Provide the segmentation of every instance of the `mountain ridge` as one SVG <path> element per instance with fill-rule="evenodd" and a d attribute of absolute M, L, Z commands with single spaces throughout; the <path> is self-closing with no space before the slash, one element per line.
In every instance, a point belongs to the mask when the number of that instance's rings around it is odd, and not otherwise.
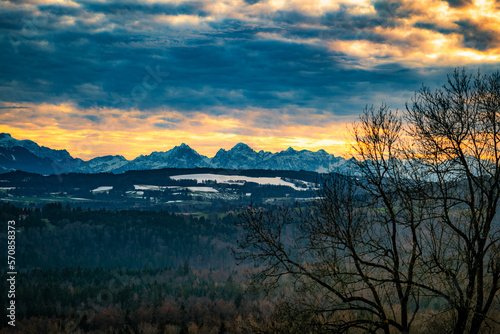
<path fill-rule="evenodd" d="M 131 170 L 148 170 L 166 168 L 198 168 L 202 167 L 232 169 L 256 169 L 308 171 L 325 173 L 342 168 L 348 161 L 341 157 L 337 157 L 321 149 L 316 152 L 305 150 L 296 150 L 291 147 L 285 150 L 273 153 L 261 150 L 257 152 L 245 143 L 238 143 L 229 150 L 219 149 L 215 156 L 211 158 L 198 153 L 187 144 L 183 143 L 167 151 L 156 151 L 128 160 L 120 155 L 108 155 L 94 158 L 87 161 L 72 157 L 67 150 L 56 150 L 40 145 L 30 140 L 17 140 L 7 133 L 0 133 L 0 172 L 19 170 L 32 172 L 37 170 L 36 165 L 44 166 L 38 171 L 42 174 L 57 174 L 70 172 L 91 173 L 98 173 L 105 172 L 120 173 Z M 16 156 L 21 154 L 23 163 L 16 163 Z M 28 163 L 31 158 L 33 164 Z M 20 146 L 23 150 L 16 148 Z"/>

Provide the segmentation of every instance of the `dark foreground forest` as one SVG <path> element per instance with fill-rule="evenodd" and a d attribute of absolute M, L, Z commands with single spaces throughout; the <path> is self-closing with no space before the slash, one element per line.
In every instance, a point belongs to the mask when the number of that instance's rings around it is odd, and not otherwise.
<path fill-rule="evenodd" d="M 235 332 L 254 311 L 262 306 L 258 296 L 245 291 L 245 265 L 237 267 L 230 250 L 236 243 L 235 216 L 200 218 L 172 214 L 162 211 L 130 211 L 84 210 L 55 203 L 46 205 L 41 209 L 25 209 L 6 204 L 0 207 L 1 221 L 15 220 L 19 222 L 17 236 L 16 259 L 19 269 L 16 291 L 16 331 L 21 333 L 73 333 L 80 332 L 113 333 L 216 333 Z M 2 333 L 12 332 L 13 328 L 7 325 L 8 318 L 4 316 L 1 320 Z M 3 280 L 1 295 L 6 297 L 8 285 Z M 6 299 L 1 307 L 8 308 Z M 2 234 L 2 243 L 6 238 L 6 234 Z"/>

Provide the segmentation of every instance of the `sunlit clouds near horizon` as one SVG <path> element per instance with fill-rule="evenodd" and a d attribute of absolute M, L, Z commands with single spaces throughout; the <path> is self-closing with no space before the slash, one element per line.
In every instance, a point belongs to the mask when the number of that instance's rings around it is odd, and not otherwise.
<path fill-rule="evenodd" d="M 434 88 L 445 83 L 446 77 L 456 67 L 465 67 L 471 72 L 489 73 L 500 68 L 500 4 L 493 1 L 364 1 L 286 0 L 196 1 L 39 1 L 3 1 L 0 5 L 0 62 L 0 132 L 7 132 L 17 139 L 31 139 L 44 146 L 67 150 L 73 155 L 84 159 L 111 154 L 120 154 L 129 159 L 156 151 L 164 151 L 184 142 L 205 156 L 213 156 L 219 148 L 229 149 L 239 142 L 245 142 L 256 150 L 281 151 L 291 146 L 296 149 L 324 150 L 337 155 L 344 155 L 347 126 L 356 119 L 366 105 L 386 103 L 392 107 L 401 109 L 423 83 Z"/>

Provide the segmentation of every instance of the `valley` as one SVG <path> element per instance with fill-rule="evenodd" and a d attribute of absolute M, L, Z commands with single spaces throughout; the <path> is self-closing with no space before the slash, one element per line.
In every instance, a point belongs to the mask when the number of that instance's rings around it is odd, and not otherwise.
<path fill-rule="evenodd" d="M 73 173 L 47 176 L 24 172 L 11 172 L 0 175 L 0 201 L 21 206 L 36 208 L 52 202 L 62 202 L 73 207 L 119 209 L 131 208 L 153 210 L 165 210 L 175 213 L 202 216 L 208 214 L 225 214 L 247 207 L 252 204 L 266 205 L 287 204 L 308 201 L 315 198 L 322 175 L 318 173 L 301 171 L 239 170 L 200 168 L 186 169 L 176 169 L 170 168 L 147 171 L 130 171 L 119 174 L 108 173 L 88 174 Z"/>

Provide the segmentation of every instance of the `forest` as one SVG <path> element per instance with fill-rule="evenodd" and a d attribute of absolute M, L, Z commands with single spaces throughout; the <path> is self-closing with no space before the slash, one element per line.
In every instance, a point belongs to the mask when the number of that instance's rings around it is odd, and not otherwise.
<path fill-rule="evenodd" d="M 232 328 L 241 327 L 242 318 L 248 318 L 261 302 L 257 295 L 246 291 L 245 271 L 252 268 L 244 264 L 237 266 L 231 252 L 238 234 L 234 223 L 236 218 L 232 215 L 195 218 L 190 216 L 171 214 L 165 211 L 113 210 L 91 210 L 64 206 L 60 203 L 48 203 L 40 209 L 25 209 L 5 203 L 0 207 L 1 220 L 18 220 L 16 261 L 20 269 L 16 292 L 18 325 L 15 329 L 21 333 L 73 333 L 77 332 L 114 333 L 224 333 Z M 13 328 L 7 328 L 7 318 L 2 316 L 0 333 L 10 333 Z M 0 292 L 2 296 L 8 294 L 5 280 Z M 1 234 L 2 242 L 6 241 L 6 234 Z"/>

